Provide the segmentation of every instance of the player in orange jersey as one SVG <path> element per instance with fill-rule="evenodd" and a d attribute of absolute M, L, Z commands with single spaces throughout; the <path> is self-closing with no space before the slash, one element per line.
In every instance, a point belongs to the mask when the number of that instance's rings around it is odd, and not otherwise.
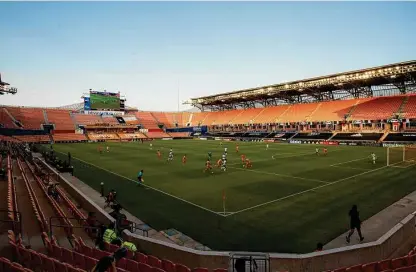
<path fill-rule="evenodd" d="M 327 148 L 323 148 L 323 152 L 326 157 L 328 151 Z"/>
<path fill-rule="evenodd" d="M 222 165 L 222 159 L 219 159 L 217 162 L 217 166 L 219 169 Z"/>
<path fill-rule="evenodd" d="M 251 168 L 252 166 L 252 164 L 250 160 L 248 159 L 246 159 L 245 162 L 245 168 Z"/>
<path fill-rule="evenodd" d="M 187 160 L 186 154 L 182 157 L 182 161 L 183 165 L 185 165 Z"/>
<path fill-rule="evenodd" d="M 160 150 L 157 150 L 157 156 L 159 160 L 160 160 L 162 156 Z"/>
<path fill-rule="evenodd" d="M 237 143 L 236 148 L 236 153 L 239 153 L 239 145 Z"/>
<path fill-rule="evenodd" d="M 99 146 L 98 147 L 98 151 L 101 155 L 102 154 L 103 148 L 101 145 Z"/>
<path fill-rule="evenodd" d="M 241 156 L 241 160 L 244 165 L 246 158 L 246 157 L 243 153 Z"/>
<path fill-rule="evenodd" d="M 207 160 L 205 165 L 205 169 L 204 172 L 208 171 L 212 171 L 210 172 L 213 173 L 212 168 L 212 166 L 210 160 Z"/>

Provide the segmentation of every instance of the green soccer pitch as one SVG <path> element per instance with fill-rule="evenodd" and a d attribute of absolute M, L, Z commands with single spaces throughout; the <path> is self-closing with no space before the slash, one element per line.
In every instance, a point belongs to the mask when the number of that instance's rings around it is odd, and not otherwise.
<path fill-rule="evenodd" d="M 54 149 L 62 156 L 71 153 L 76 176 L 95 189 L 100 191 L 100 183 L 104 182 L 106 190 L 113 188 L 117 190 L 119 202 L 130 212 L 157 230 L 174 228 L 215 250 L 299 253 L 314 251 L 317 242 L 327 243 L 349 229 L 348 211 L 354 203 L 358 205 L 363 221 L 416 189 L 415 177 L 416 167 L 386 167 L 386 149 L 378 147 L 328 146 L 328 156 L 315 155 L 315 148 L 324 146 L 271 143 L 266 151 L 266 143 L 239 142 L 240 152 L 236 153 L 236 142 L 223 142 L 222 147 L 219 141 L 185 140 L 169 141 L 153 141 L 153 150 L 149 146 L 150 142 L 64 144 L 55 144 Z M 228 147 L 228 168 L 225 173 L 214 167 L 214 173 L 203 173 L 207 152 L 212 152 L 214 163 L 221 157 L 224 147 Z M 242 168 L 240 154 L 244 154 L 254 163 L 251 169 Z M 144 170 L 145 186 L 138 186 L 134 182 L 140 169 Z M 110 152 L 97 153 L 98 145 L 110 147 Z M 175 153 L 174 161 L 166 162 L 170 147 Z M 377 156 L 377 163 L 373 165 L 369 157 L 373 151 Z M 159 160 L 156 155 L 157 148 L 161 150 L 164 159 Z M 185 153 L 188 158 L 186 165 L 182 165 L 181 159 Z M 224 214 L 223 191 L 226 196 Z"/>

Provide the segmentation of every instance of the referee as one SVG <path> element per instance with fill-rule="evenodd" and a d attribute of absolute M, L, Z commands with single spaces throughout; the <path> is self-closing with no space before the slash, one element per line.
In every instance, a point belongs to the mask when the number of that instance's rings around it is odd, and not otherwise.
<path fill-rule="evenodd" d="M 140 170 L 137 177 L 138 181 L 138 185 L 141 185 L 144 181 L 143 176 L 144 170 Z"/>

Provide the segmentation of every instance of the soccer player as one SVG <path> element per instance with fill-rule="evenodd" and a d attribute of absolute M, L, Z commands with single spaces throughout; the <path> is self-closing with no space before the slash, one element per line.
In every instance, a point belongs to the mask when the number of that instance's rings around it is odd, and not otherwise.
<path fill-rule="evenodd" d="M 220 168 L 222 164 L 222 159 L 219 159 L 217 162 L 217 167 Z"/>
<path fill-rule="evenodd" d="M 106 151 L 109 152 L 111 152 L 109 150 L 109 146 L 106 146 Z"/>
<path fill-rule="evenodd" d="M 228 154 L 224 153 L 223 152 L 222 159 L 223 161 L 226 160 L 226 155 Z"/>
<path fill-rule="evenodd" d="M 373 165 L 374 164 L 376 164 L 376 160 L 377 158 L 374 152 L 373 153 L 372 152 L 370 156 L 372 160 Z"/>
<path fill-rule="evenodd" d="M 212 168 L 212 166 L 210 160 L 207 160 L 206 163 L 204 172 L 208 171 L 212 171 L 210 172 L 213 173 Z"/>
<path fill-rule="evenodd" d="M 266 150 L 270 149 L 269 148 L 269 144 L 266 144 Z"/>
<path fill-rule="evenodd" d="M 151 144 L 150 142 L 149 149 L 152 150 L 153 144 L 152 146 L 152 142 Z"/>
<path fill-rule="evenodd" d="M 168 161 L 173 161 L 173 155 L 174 157 L 173 152 L 173 151 L 174 150 L 170 149 L 168 157 Z"/>
<path fill-rule="evenodd" d="M 103 147 L 102 149 L 102 147 L 101 144 L 98 148 L 99 153 L 102 154 Z"/>
<path fill-rule="evenodd" d="M 246 157 L 243 153 L 241 156 L 242 163 L 244 164 L 244 163 L 246 159 Z"/>
<path fill-rule="evenodd" d="M 142 185 L 140 184 L 144 183 L 144 179 L 143 176 L 144 170 L 140 170 L 137 177 L 138 181 L 138 185 Z"/>
<path fill-rule="evenodd" d="M 211 161 L 212 157 L 212 152 L 208 152 L 208 160 Z"/>
<path fill-rule="evenodd" d="M 228 151 L 227 153 L 228 149 L 226 146 L 224 149 L 224 153 L 227 155 Z"/>
<path fill-rule="evenodd" d="M 221 166 L 221 170 L 225 172 L 227 168 L 226 164 L 227 160 L 224 160 Z"/>
<path fill-rule="evenodd" d="M 185 166 L 187 159 L 186 154 L 185 154 L 182 159 L 183 166 L 184 164 Z"/>
<path fill-rule="evenodd" d="M 315 154 L 318 155 L 319 155 L 319 149 L 317 147 L 315 150 Z"/>
<path fill-rule="evenodd" d="M 159 161 L 161 158 L 161 154 L 160 150 L 157 150 L 157 154 Z"/>
<path fill-rule="evenodd" d="M 242 166 L 246 168 L 251 168 L 252 166 L 252 164 L 250 160 L 248 159 L 245 160 L 245 165 Z"/>
<path fill-rule="evenodd" d="M 237 143 L 236 148 L 236 153 L 240 152 L 239 151 L 239 145 Z"/>
<path fill-rule="evenodd" d="M 323 148 L 323 152 L 326 157 L 328 151 L 327 148 Z"/>

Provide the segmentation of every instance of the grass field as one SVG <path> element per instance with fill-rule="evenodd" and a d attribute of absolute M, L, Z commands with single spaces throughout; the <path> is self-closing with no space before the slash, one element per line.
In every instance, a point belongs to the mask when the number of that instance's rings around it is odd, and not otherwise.
<path fill-rule="evenodd" d="M 353 204 L 358 204 L 362 220 L 371 216 L 416 189 L 414 178 L 416 167 L 386 167 L 386 148 L 376 147 L 328 146 L 328 156 L 315 156 L 315 145 L 270 144 L 268 151 L 265 143 L 239 142 L 240 154 L 235 151 L 236 142 L 224 142 L 222 147 L 218 141 L 185 140 L 169 141 L 153 141 L 153 151 L 149 147 L 149 143 L 104 143 L 110 147 L 110 153 L 97 153 L 97 143 L 79 144 L 56 144 L 54 150 L 64 153 L 71 152 L 76 176 L 97 190 L 104 181 L 106 190 L 113 188 L 117 190 L 119 200 L 125 208 L 157 230 L 174 228 L 213 249 L 222 250 L 300 253 L 313 251 L 317 242 L 328 242 L 347 230 L 349 226 L 348 211 Z M 220 157 L 226 145 L 228 149 L 228 169 L 226 173 L 214 168 L 214 174 L 203 172 L 208 151 L 212 151 L 214 162 Z M 253 168 L 248 170 L 242 167 L 239 155 L 243 153 L 253 161 Z M 134 183 L 139 169 L 144 169 L 145 187 L 139 187 Z M 174 162 L 165 162 L 169 148 L 173 148 L 175 155 Z M 370 162 L 369 156 L 374 151 L 378 158 L 376 166 Z M 160 148 L 165 159 L 159 161 L 155 151 Z M 226 194 L 226 213 L 223 212 L 223 194 L 224 190 Z M 186 165 L 181 164 L 183 153 L 187 155 L 188 161 Z"/>

